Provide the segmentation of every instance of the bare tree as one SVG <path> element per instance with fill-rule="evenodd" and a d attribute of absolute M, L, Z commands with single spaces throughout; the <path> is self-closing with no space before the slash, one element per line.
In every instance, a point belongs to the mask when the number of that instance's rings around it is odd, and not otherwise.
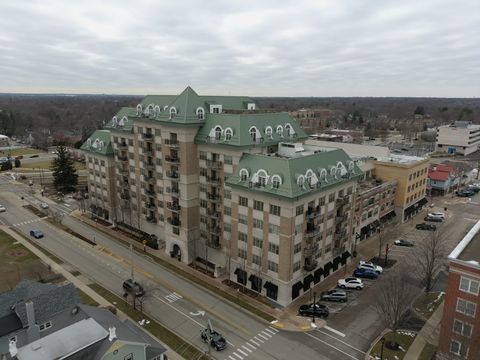
<path fill-rule="evenodd" d="M 417 265 L 416 269 L 424 287 L 426 294 L 432 290 L 434 277 L 443 265 L 446 255 L 445 238 L 441 237 L 439 231 L 434 231 L 421 242 L 416 247 L 415 251 L 413 252 Z"/>
<path fill-rule="evenodd" d="M 378 243 L 378 258 L 380 259 L 382 255 L 382 249 L 384 249 L 386 244 L 388 240 L 396 236 L 398 231 L 394 224 L 391 224 L 384 227 L 382 227 L 377 235 Z"/>
<path fill-rule="evenodd" d="M 390 328 L 394 332 L 393 342 L 395 342 L 397 330 L 398 330 L 401 324 L 402 316 L 411 305 L 415 297 L 415 287 L 411 284 L 412 282 L 409 277 L 407 269 L 402 266 L 397 266 L 394 273 L 392 273 L 389 279 L 380 283 L 378 287 L 377 297 L 374 306 L 375 310 L 380 316 L 386 327 Z"/>

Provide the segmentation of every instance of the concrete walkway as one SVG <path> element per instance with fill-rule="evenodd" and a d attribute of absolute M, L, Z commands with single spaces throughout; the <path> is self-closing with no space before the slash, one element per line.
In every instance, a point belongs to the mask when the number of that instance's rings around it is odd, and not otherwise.
<path fill-rule="evenodd" d="M 444 302 L 442 302 L 431 316 L 417 335 L 414 341 L 408 350 L 404 357 L 404 360 L 417 360 L 424 348 L 427 343 L 434 344 L 434 345 L 438 344 L 438 340 L 440 329 L 440 324 L 443 314 Z"/>
<path fill-rule="evenodd" d="M 60 274 L 67 280 L 75 285 L 79 289 L 85 293 L 99 304 L 99 306 L 105 307 L 109 306 L 116 307 L 97 293 L 78 277 L 73 275 L 59 264 L 55 262 L 38 248 L 32 244 L 23 237 L 9 227 L 4 225 L 0 225 L 0 229 L 14 238 L 18 242 L 40 259 L 55 272 Z M 141 327 L 139 327 L 151 337 L 160 343 L 164 347 L 167 349 L 167 355 L 169 359 L 176 360 L 182 360 L 183 358 L 167 346 L 159 339 L 145 329 Z M 136 322 L 130 318 L 124 313 L 117 309 L 117 317 L 121 320 L 129 319 L 132 323 Z"/>

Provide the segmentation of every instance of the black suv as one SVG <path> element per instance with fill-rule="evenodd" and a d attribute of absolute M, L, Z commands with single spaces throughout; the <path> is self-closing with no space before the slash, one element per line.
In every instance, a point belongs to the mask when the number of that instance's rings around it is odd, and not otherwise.
<path fill-rule="evenodd" d="M 135 281 L 131 279 L 129 279 L 123 282 L 123 288 L 127 293 L 134 294 L 136 298 L 142 296 L 146 293 L 145 292 L 143 288 L 140 284 Z"/>
<path fill-rule="evenodd" d="M 227 343 L 225 339 L 222 335 L 215 331 L 208 328 L 207 328 L 201 331 L 201 337 L 202 341 L 206 343 L 210 342 L 210 345 L 216 349 L 218 351 L 220 351 L 226 348 Z"/>
<path fill-rule="evenodd" d="M 416 225 L 416 229 L 419 230 L 435 231 L 436 230 L 436 226 L 432 224 L 422 223 L 420 223 Z"/>
<path fill-rule="evenodd" d="M 299 309 L 299 314 L 302 316 L 307 316 L 311 317 L 314 315 L 317 317 L 319 317 L 323 318 L 328 317 L 329 313 L 328 307 L 326 305 L 320 304 L 312 304 L 314 303 L 310 304 L 301 305 Z"/>

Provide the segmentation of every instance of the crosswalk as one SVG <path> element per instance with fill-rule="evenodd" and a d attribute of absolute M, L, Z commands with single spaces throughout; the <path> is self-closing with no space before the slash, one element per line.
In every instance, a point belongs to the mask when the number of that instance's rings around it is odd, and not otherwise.
<path fill-rule="evenodd" d="M 45 216 L 45 217 L 33 219 L 31 220 L 25 221 L 11 225 L 14 227 L 17 227 L 33 223 L 39 222 L 43 220 L 48 218 L 48 216 Z"/>
<path fill-rule="evenodd" d="M 268 341 L 275 335 L 280 331 L 272 326 L 269 326 L 244 343 L 243 345 L 237 347 L 234 352 L 230 355 L 224 360 L 242 360 L 247 357 L 252 353 L 259 348 Z"/>
<path fill-rule="evenodd" d="M 170 294 L 165 296 L 164 298 L 170 303 L 172 303 L 183 298 L 181 295 L 175 292 L 174 292 Z"/>

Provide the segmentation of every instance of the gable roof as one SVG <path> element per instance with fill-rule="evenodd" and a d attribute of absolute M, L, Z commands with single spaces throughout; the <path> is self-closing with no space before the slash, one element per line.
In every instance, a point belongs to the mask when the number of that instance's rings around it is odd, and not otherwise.
<path fill-rule="evenodd" d="M 291 157 L 284 157 L 250 154 L 244 154 L 240 160 L 236 172 L 229 177 L 226 182 L 230 186 L 242 188 L 249 191 L 265 193 L 270 195 L 284 197 L 291 199 L 316 193 L 363 176 L 363 172 L 342 149 L 313 153 Z M 266 186 L 257 186 L 259 174 L 267 175 Z M 273 186 L 273 177 L 279 178 L 281 183 L 276 190 Z M 248 173 L 246 180 L 242 180 L 241 172 Z M 308 181 L 309 176 L 312 180 L 312 187 Z"/>
<path fill-rule="evenodd" d="M 80 149 L 88 152 L 103 155 L 113 155 L 113 148 L 111 142 L 111 134 L 109 130 L 97 130 L 87 139 Z"/>
<path fill-rule="evenodd" d="M 439 171 L 431 170 L 428 173 L 428 178 L 435 181 L 444 181 L 448 180 L 450 172 Z"/>
<path fill-rule="evenodd" d="M 309 138 L 303 130 L 289 114 L 283 112 L 281 113 L 255 113 L 233 114 L 208 114 L 203 125 L 199 130 L 195 139 L 195 143 L 212 143 L 230 146 L 252 146 L 261 144 L 263 146 L 276 144 L 282 141 L 295 140 L 295 141 Z M 288 123 L 293 130 L 292 135 L 288 137 L 286 127 Z M 232 134 L 231 139 L 227 141 L 226 134 L 227 129 L 231 130 Z M 256 135 L 255 141 L 249 131 L 255 131 Z M 216 128 L 221 130 L 220 137 L 216 136 Z M 282 134 L 277 132 L 277 127 L 281 127 Z M 271 135 L 267 135 L 267 129 L 271 130 Z"/>

